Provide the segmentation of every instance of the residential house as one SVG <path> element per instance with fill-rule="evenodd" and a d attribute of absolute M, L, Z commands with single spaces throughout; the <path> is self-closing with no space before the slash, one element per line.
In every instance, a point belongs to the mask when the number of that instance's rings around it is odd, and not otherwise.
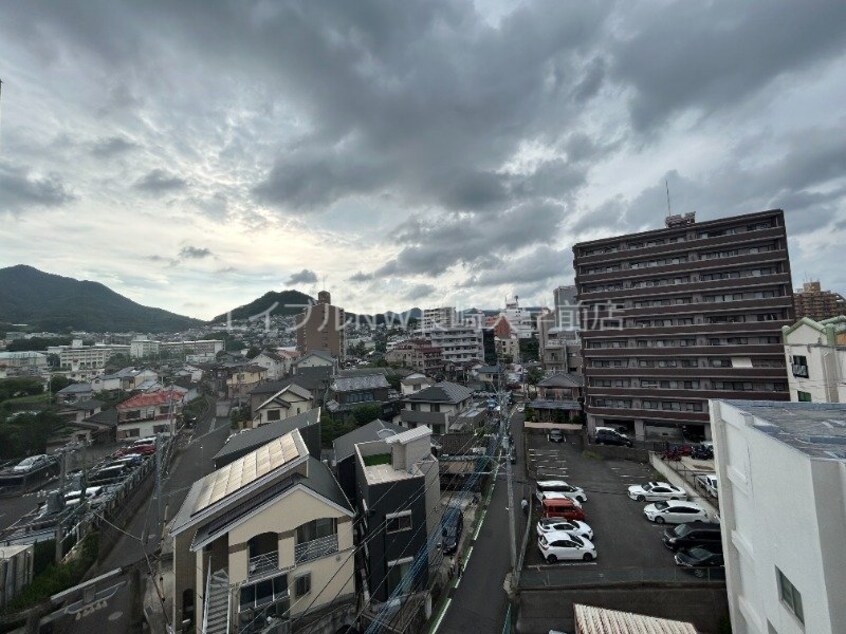
<path fill-rule="evenodd" d="M 174 433 L 183 406 L 182 393 L 166 390 L 155 392 L 135 395 L 120 403 L 116 407 L 118 414 L 117 440 L 151 436 L 157 433 Z"/>
<path fill-rule="evenodd" d="M 338 412 L 349 412 L 358 405 L 372 403 L 382 404 L 388 401 L 391 388 L 384 374 L 380 373 L 349 376 L 339 376 L 335 377 L 330 387 L 330 399 L 327 403 L 327 409 L 333 413 Z"/>
<path fill-rule="evenodd" d="M 400 391 L 402 396 L 408 396 L 434 384 L 435 380 L 421 373 L 413 373 L 401 379 L 400 384 Z"/>
<path fill-rule="evenodd" d="M 439 436 L 447 433 L 451 424 L 463 414 L 472 409 L 472 392 L 465 387 L 455 383 L 443 381 L 408 396 L 403 399 L 404 406 L 400 413 L 400 426 L 412 429 L 422 425 L 428 426 L 434 435 Z"/>
<path fill-rule="evenodd" d="M 364 550 L 364 572 L 369 593 L 375 603 L 386 602 L 411 568 L 416 558 L 421 552 L 427 555 L 430 564 L 436 561 L 439 554 L 435 550 L 426 553 L 427 539 L 436 531 L 441 519 L 440 488 L 438 462 L 431 452 L 431 430 L 423 426 L 382 439 L 355 444 L 357 503 L 363 526 L 362 541 L 368 545 Z M 412 591 L 425 590 L 428 584 L 429 565 L 418 568 L 410 587 Z"/>
<path fill-rule="evenodd" d="M 498 365 L 491 365 L 478 367 L 476 371 L 478 380 L 489 389 L 496 390 L 499 378 L 504 372 L 502 368 Z M 504 377 L 501 378 L 504 382 Z"/>
<path fill-rule="evenodd" d="M 782 330 L 788 374 L 788 385 L 792 401 L 813 402 L 842 403 L 846 402 L 846 316 L 838 316 L 833 318 L 816 321 L 809 317 L 804 317 L 795 324 Z"/>
<path fill-rule="evenodd" d="M 63 388 L 56 393 L 57 401 L 60 404 L 67 404 L 82 400 L 88 400 L 93 396 L 94 392 L 90 383 L 72 383 Z"/>
<path fill-rule="evenodd" d="M 735 634 L 840 634 L 846 631 L 846 463 L 846 404 L 836 404 L 711 399 L 710 412 L 719 490 L 719 502 L 731 629 Z"/>
<path fill-rule="evenodd" d="M 59 408 L 57 415 L 66 423 L 80 422 L 100 412 L 104 403 L 101 401 L 93 399 L 85 399 L 66 404 Z"/>
<path fill-rule="evenodd" d="M 353 524 L 353 509 L 328 467 L 311 456 L 299 430 L 294 430 L 231 462 L 194 483 L 168 531 L 173 541 L 173 624 L 192 619 L 195 632 L 297 631 L 309 626 L 309 631 L 332 633 L 351 623 L 356 608 Z"/>
<path fill-rule="evenodd" d="M 557 373 L 538 382 L 537 387 L 538 396 L 528 404 L 535 412 L 535 421 L 540 422 L 570 423 L 574 421 L 582 412 L 584 381 L 583 376 L 574 374 Z"/>
<path fill-rule="evenodd" d="M 228 398 L 233 399 L 240 399 L 248 396 L 251 390 L 264 380 L 266 372 L 265 368 L 258 365 L 250 364 L 240 366 L 233 368 L 226 380 L 226 393 Z"/>
<path fill-rule="evenodd" d="M 293 358 L 288 354 L 271 350 L 265 350 L 252 359 L 252 363 L 264 367 L 266 370 L 265 378 L 268 380 L 276 380 L 281 379 L 291 373 Z"/>
<path fill-rule="evenodd" d="M 218 469 L 255 450 L 273 440 L 282 437 L 297 428 L 308 449 L 310 455 L 317 459 L 321 459 L 321 433 L 320 422 L 321 408 L 314 408 L 303 413 L 291 416 L 282 420 L 265 424 L 253 429 L 244 429 L 230 436 L 224 445 L 213 458 L 214 467 Z"/>
<path fill-rule="evenodd" d="M 318 367 L 331 368 L 331 374 L 337 373 L 338 369 L 338 363 L 337 359 L 327 352 L 320 350 L 314 350 L 304 354 L 295 361 L 293 365 L 293 370 L 294 374 L 298 374 L 301 368 L 311 368 Z"/>
<path fill-rule="evenodd" d="M 337 438 L 333 442 L 333 462 L 336 476 L 347 497 L 351 500 L 355 500 L 357 495 L 356 474 L 356 458 L 355 445 L 359 443 L 383 440 L 388 437 L 406 431 L 401 426 L 376 419 Z"/>
<path fill-rule="evenodd" d="M 288 418 L 311 410 L 314 406 L 314 402 L 310 392 L 294 383 L 290 383 L 260 403 L 251 413 L 253 427 L 259 426 Z"/>

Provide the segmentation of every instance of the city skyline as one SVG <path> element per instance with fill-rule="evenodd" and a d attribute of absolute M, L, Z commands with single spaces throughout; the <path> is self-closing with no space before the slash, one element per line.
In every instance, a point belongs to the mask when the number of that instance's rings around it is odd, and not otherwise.
<path fill-rule="evenodd" d="M 785 210 L 795 287 L 808 277 L 846 293 L 846 273 L 833 266 L 846 231 L 846 190 L 843 181 L 845 123 L 837 106 L 846 95 L 845 6 L 829 2 L 783 6 L 669 3 L 662 5 L 454 2 L 403 4 L 316 2 L 205 7 L 200 21 L 192 8 L 127 3 L 43 5 L 25 2 L 8 9 L 0 27 L 3 91 L 0 109 L 0 267 L 21 263 L 79 279 L 93 279 L 140 303 L 207 319 L 274 289 L 295 288 L 313 295 L 325 284 L 344 308 L 358 314 L 439 305 L 494 307 L 515 293 L 532 305 L 549 305 L 552 288 L 572 282 L 572 244 L 662 226 L 669 204 L 675 214 L 696 210 L 699 221 L 779 207 Z"/>

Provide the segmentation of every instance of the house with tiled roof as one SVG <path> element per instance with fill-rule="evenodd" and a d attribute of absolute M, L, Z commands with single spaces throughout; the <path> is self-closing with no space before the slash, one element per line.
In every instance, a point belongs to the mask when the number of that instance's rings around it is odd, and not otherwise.
<path fill-rule="evenodd" d="M 391 387 L 383 373 L 374 372 L 367 374 L 357 374 L 349 376 L 336 376 L 330 387 L 330 399 L 327 403 L 327 409 L 332 412 L 347 412 L 362 404 L 376 403 L 380 404 L 388 401 Z"/>
<path fill-rule="evenodd" d="M 118 404 L 115 408 L 118 413 L 118 425 L 116 436 L 118 441 L 125 439 L 146 437 L 159 433 L 175 433 L 183 406 L 183 393 L 173 390 L 161 390 L 154 392 L 138 394 Z"/>
<path fill-rule="evenodd" d="M 266 374 L 265 378 L 269 380 L 275 380 L 283 378 L 291 372 L 294 362 L 298 355 L 289 351 L 266 349 L 252 359 L 252 363 L 266 368 Z"/>
<path fill-rule="evenodd" d="M 405 397 L 402 402 L 404 406 L 400 412 L 400 425 L 407 428 L 412 429 L 420 425 L 426 425 L 431 428 L 433 435 L 439 436 L 447 433 L 451 424 L 461 417 L 469 413 L 473 410 L 472 392 L 467 388 L 454 382 L 442 381 Z"/>
<path fill-rule="evenodd" d="M 311 410 L 314 406 L 314 400 L 311 392 L 294 383 L 290 383 L 266 398 L 252 410 L 252 427 L 256 427 L 288 418 Z"/>

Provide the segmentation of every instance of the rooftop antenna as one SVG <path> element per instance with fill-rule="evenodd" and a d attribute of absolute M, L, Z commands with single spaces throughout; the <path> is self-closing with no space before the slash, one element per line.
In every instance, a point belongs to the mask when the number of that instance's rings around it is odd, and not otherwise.
<path fill-rule="evenodd" d="M 668 181 L 665 177 L 665 185 L 667 201 L 668 216 L 672 216 L 671 205 L 670 194 L 669 190 Z"/>

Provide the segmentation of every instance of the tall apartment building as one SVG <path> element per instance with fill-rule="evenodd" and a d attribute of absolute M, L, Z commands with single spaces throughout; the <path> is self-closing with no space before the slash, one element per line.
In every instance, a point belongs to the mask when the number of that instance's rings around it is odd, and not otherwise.
<path fill-rule="evenodd" d="M 454 307 L 441 307 L 435 308 L 423 309 L 421 328 L 426 332 L 438 328 L 450 328 L 456 325 L 458 321 L 455 309 Z"/>
<path fill-rule="evenodd" d="M 805 282 L 802 289 L 797 289 L 794 293 L 794 303 L 796 318 L 809 317 L 818 321 L 839 315 L 846 315 L 846 300 L 838 293 L 822 289 L 819 281 Z"/>
<path fill-rule="evenodd" d="M 582 356 L 586 381 L 586 410 L 590 432 L 598 425 L 625 425 L 641 439 L 649 432 L 667 433 L 684 426 L 689 434 L 700 432 L 709 437 L 708 398 L 789 400 L 781 328 L 794 321 L 790 269 L 783 211 L 772 210 L 699 223 L 692 214 L 667 217 L 666 228 L 574 245 L 576 282 L 581 309 Z"/>
<path fill-rule="evenodd" d="M 554 300 L 554 310 L 542 312 L 537 318 L 540 360 L 545 370 L 549 371 L 570 373 L 581 372 L 581 340 L 579 336 L 579 312 L 576 285 L 558 286 L 553 292 Z"/>
<path fill-rule="evenodd" d="M 482 330 L 473 326 L 458 325 L 448 328 L 436 328 L 430 331 L 418 333 L 419 336 L 424 336 L 431 341 L 432 345 L 441 349 L 441 356 L 444 364 L 464 363 L 476 360 L 480 361 L 484 359 L 483 339 Z"/>
<path fill-rule="evenodd" d="M 330 293 L 326 291 L 319 291 L 317 302 L 305 310 L 299 317 L 296 330 L 297 340 L 297 349 L 304 355 L 310 352 L 319 351 L 327 352 L 340 361 L 344 360 L 346 352 L 345 329 L 345 313 L 343 308 L 332 305 Z"/>
<path fill-rule="evenodd" d="M 731 401 L 717 400 L 710 402 L 718 478 L 723 547 L 732 631 L 736 634 L 838 634 L 846 632 L 846 452 L 846 405 L 834 404 Z"/>

